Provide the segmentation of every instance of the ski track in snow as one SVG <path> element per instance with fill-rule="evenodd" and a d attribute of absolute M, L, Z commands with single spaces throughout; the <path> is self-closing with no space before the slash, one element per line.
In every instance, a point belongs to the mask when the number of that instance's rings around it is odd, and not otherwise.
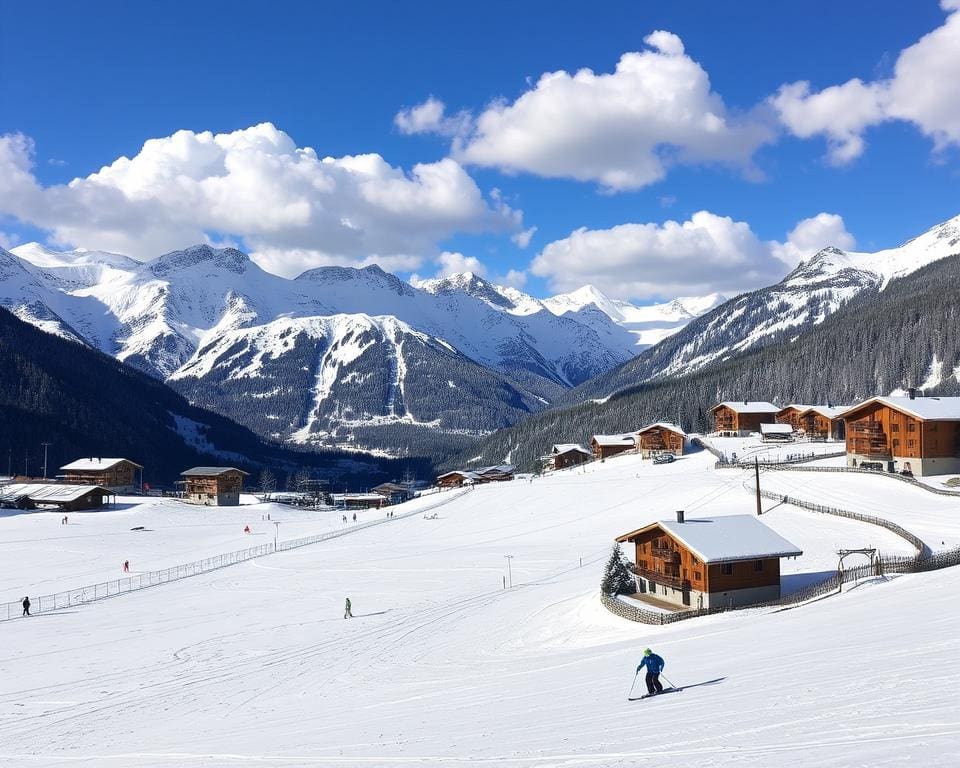
<path fill-rule="evenodd" d="M 629 455 L 529 482 L 520 480 L 470 491 L 440 509 L 437 521 L 416 516 L 120 598 L 0 624 L 0 765 L 235 766 L 245 763 L 284 766 L 421 765 L 618 766 L 952 766 L 960 742 L 960 718 L 945 704 L 954 697 L 960 674 L 953 662 L 960 648 L 953 612 L 944 611 L 945 596 L 960 587 L 960 568 L 859 584 L 843 594 L 786 612 L 744 611 L 653 628 L 610 615 L 598 602 L 597 583 L 613 536 L 687 508 L 689 517 L 732 514 L 751 510 L 752 498 L 741 488 L 745 473 L 712 470 L 706 452 L 658 467 Z M 799 544 L 806 553 L 784 564 L 784 573 L 830 571 L 837 541 L 865 544 L 883 538 L 877 528 L 780 507 L 763 522 Z M 220 526 L 192 526 L 188 515 L 171 518 L 162 508 L 105 513 L 96 535 L 70 538 L 72 548 L 100 553 L 112 547 L 111 527 L 127 528 L 138 514 L 172 524 L 163 531 L 218 546 Z M 665 678 L 687 689 L 670 698 L 626 702 L 626 693 L 640 652 L 650 644 L 666 658 Z M 12 534 L 42 543 L 62 532 L 50 531 L 53 513 L 0 517 L 0 545 Z M 30 555 L 9 561 L 18 584 L 29 584 L 37 569 Z M 44 576 L 69 581 L 82 561 L 64 559 L 63 572 Z M 341 618 L 344 595 L 352 598 L 356 619 Z M 254 520 L 266 507 L 231 509 Z M 502 589 L 511 553 L 514 588 Z M 874 486 L 874 497 L 883 498 L 887 484 Z M 46 569 L 56 572 L 59 561 L 47 557 Z"/>

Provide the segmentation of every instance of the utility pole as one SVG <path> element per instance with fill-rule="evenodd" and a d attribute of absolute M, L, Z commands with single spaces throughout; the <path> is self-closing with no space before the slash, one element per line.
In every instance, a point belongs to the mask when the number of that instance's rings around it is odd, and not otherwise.
<path fill-rule="evenodd" d="M 513 559 L 514 555 L 504 555 L 507 561 L 508 567 L 508 577 L 509 587 L 513 588 L 512 587 L 512 577 L 511 560 Z"/>
<path fill-rule="evenodd" d="M 48 474 L 48 447 L 53 444 L 49 442 L 42 442 L 41 444 L 44 449 L 43 478 L 47 480 Z"/>
<path fill-rule="evenodd" d="M 756 511 L 758 516 L 762 515 L 761 496 L 760 491 L 759 468 L 758 458 L 755 456 L 755 478 L 756 500 Z"/>
<path fill-rule="evenodd" d="M 278 521 L 274 521 L 275 529 L 275 545 L 274 552 L 278 551 L 277 550 L 278 542 L 278 534 L 280 522 Z"/>

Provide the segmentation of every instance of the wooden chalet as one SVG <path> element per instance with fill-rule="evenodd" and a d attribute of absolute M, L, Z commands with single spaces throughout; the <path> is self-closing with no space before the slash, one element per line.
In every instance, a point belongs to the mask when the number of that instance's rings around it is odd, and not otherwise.
<path fill-rule="evenodd" d="M 724 401 L 714 406 L 711 411 L 715 419 L 715 432 L 721 436 L 746 436 L 754 432 L 759 432 L 760 424 L 765 423 L 776 423 L 776 417 L 781 409 L 771 403 L 762 401 Z"/>
<path fill-rule="evenodd" d="M 556 444 L 552 446 L 551 453 L 541 459 L 546 468 L 554 470 L 558 470 L 565 469 L 569 467 L 577 466 L 589 461 L 593 458 L 593 453 L 588 449 L 578 444 Z"/>
<path fill-rule="evenodd" d="M 379 508 L 390 505 L 387 497 L 379 493 L 372 492 L 368 493 L 355 493 L 331 494 L 331 498 L 335 507 L 349 510 Z"/>
<path fill-rule="evenodd" d="M 240 504 L 240 497 L 243 487 L 243 479 L 250 473 L 231 467 L 196 467 L 180 473 L 185 483 L 185 497 L 189 502 L 210 506 L 235 506 Z"/>
<path fill-rule="evenodd" d="M 640 453 L 643 458 L 650 458 L 659 454 L 668 453 L 678 456 L 683 456 L 686 439 L 686 433 L 676 424 L 665 422 L 659 422 L 647 426 L 637 432 L 637 437 Z"/>
<path fill-rule="evenodd" d="M 595 435 L 591 438 L 590 445 L 592 451 L 595 458 L 602 460 L 618 454 L 636 449 L 636 437 L 632 434 L 621 434 L 619 435 Z"/>
<path fill-rule="evenodd" d="M 792 428 L 794 432 L 803 432 L 803 423 L 801 419 L 802 414 L 806 413 L 813 405 L 791 404 L 781 409 L 776 415 L 775 422 L 779 424 L 789 424 Z"/>
<path fill-rule="evenodd" d="M 874 397 L 850 408 L 840 414 L 846 426 L 847 466 L 904 473 L 921 476 L 960 473 L 960 397 L 917 397 L 912 394 L 906 397 Z"/>
<path fill-rule="evenodd" d="M 48 483 L 15 483 L 0 487 L 0 508 L 10 508 L 26 510 L 53 508 L 69 512 L 102 508 L 115 493 L 104 487 L 93 485 L 54 484 Z"/>
<path fill-rule="evenodd" d="M 386 499 L 388 504 L 398 504 L 406 501 L 413 497 L 413 493 L 408 486 L 390 482 L 386 482 L 379 485 L 371 489 L 371 492 L 380 495 Z"/>
<path fill-rule="evenodd" d="M 676 520 L 657 521 L 618 537 L 617 542 L 634 544 L 635 577 L 638 592 L 680 607 L 704 608 L 742 606 L 780 598 L 780 558 L 800 556 L 802 551 L 751 515 L 736 515 L 686 520 L 683 512 L 678 512 Z"/>
<path fill-rule="evenodd" d="M 510 481 L 514 479 L 515 466 L 507 464 L 480 468 L 473 470 L 455 470 L 437 476 L 437 486 L 442 487 L 460 487 L 464 485 L 479 484 L 494 482 Z"/>
<path fill-rule="evenodd" d="M 68 484 L 101 486 L 116 491 L 131 491 L 138 490 L 142 484 L 139 482 L 142 466 L 128 459 L 122 458 L 82 458 L 60 467 L 60 480 Z"/>
<path fill-rule="evenodd" d="M 840 415 L 851 407 L 849 406 L 812 406 L 800 415 L 800 420 L 804 434 L 808 439 L 821 441 L 845 439 L 845 424 Z"/>

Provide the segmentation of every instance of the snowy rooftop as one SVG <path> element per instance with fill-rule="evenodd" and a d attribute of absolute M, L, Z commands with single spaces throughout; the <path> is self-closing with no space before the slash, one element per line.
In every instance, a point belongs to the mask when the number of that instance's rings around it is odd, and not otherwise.
<path fill-rule="evenodd" d="M 602 446 L 614 446 L 631 445 L 635 444 L 635 437 L 631 434 L 620 434 L 618 435 L 594 435 L 591 440 Z"/>
<path fill-rule="evenodd" d="M 571 451 L 575 451 L 586 454 L 592 453 L 586 448 L 578 444 L 554 444 L 552 448 L 552 454 L 563 454 Z"/>
<path fill-rule="evenodd" d="M 724 406 L 738 413 L 775 413 L 781 410 L 777 405 L 764 401 L 725 401 L 720 403 L 711 410 L 715 410 Z"/>
<path fill-rule="evenodd" d="M 30 484 L 9 484 L 0 489 L 0 496 L 11 498 L 27 497 L 36 502 L 68 502 L 76 500 L 93 491 L 99 490 L 105 494 L 111 494 L 108 490 L 99 486 L 93 485 Z"/>
<path fill-rule="evenodd" d="M 809 404 L 802 404 L 792 403 L 787 405 L 780 409 L 782 411 L 793 409 L 802 412 L 806 411 L 814 407 L 813 405 Z"/>
<path fill-rule="evenodd" d="M 331 498 L 335 501 L 349 500 L 372 501 L 382 502 L 384 498 L 381 494 L 375 493 L 347 493 L 343 494 L 331 494 Z"/>
<path fill-rule="evenodd" d="M 866 405 L 877 402 L 882 403 L 890 407 L 913 416 L 922 420 L 937 420 L 960 421 L 960 397 L 917 397 L 913 399 L 906 397 L 873 397 L 843 412 L 844 416 Z"/>
<path fill-rule="evenodd" d="M 90 471 L 103 470 L 107 470 L 123 462 L 127 462 L 141 468 L 143 466 L 124 458 L 86 458 L 76 460 L 61 467 L 60 470 Z"/>
<path fill-rule="evenodd" d="M 639 430 L 638 429 L 638 434 L 642 433 L 655 428 L 662 428 L 676 433 L 686 437 L 686 434 L 682 428 L 675 423 L 667 422 L 657 422 L 646 426 Z"/>
<path fill-rule="evenodd" d="M 224 474 L 228 472 L 239 472 L 244 475 L 250 474 L 233 467 L 194 467 L 181 473 L 181 476 L 215 476 Z"/>
<path fill-rule="evenodd" d="M 704 563 L 724 562 L 774 557 L 798 556 L 803 554 L 799 548 L 750 515 L 732 515 L 706 519 L 689 519 L 682 523 L 672 520 L 659 521 L 617 538 L 618 541 L 625 541 L 654 526 L 658 526 L 693 552 Z"/>
<path fill-rule="evenodd" d="M 793 432 L 793 428 L 791 424 L 771 423 L 764 423 L 759 425 L 761 434 L 790 434 Z"/>
<path fill-rule="evenodd" d="M 810 406 L 806 412 L 811 412 L 816 413 L 830 419 L 834 419 L 838 418 L 840 414 L 850 409 L 853 406 L 846 405 L 841 406 Z"/>

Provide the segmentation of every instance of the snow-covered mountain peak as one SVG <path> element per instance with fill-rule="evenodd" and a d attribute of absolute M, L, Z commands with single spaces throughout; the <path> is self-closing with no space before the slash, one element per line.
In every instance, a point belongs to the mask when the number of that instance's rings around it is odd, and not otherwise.
<path fill-rule="evenodd" d="M 128 256 L 104 251 L 89 250 L 81 248 L 67 251 L 56 251 L 37 242 L 29 242 L 10 249 L 13 254 L 39 268 L 44 269 L 79 266 L 102 265 L 129 271 L 138 268 L 141 264 Z"/>
<path fill-rule="evenodd" d="M 411 296 L 415 293 L 409 285 L 394 275 L 385 271 L 375 263 L 362 268 L 334 266 L 326 266 L 314 268 L 306 271 L 296 277 L 294 282 L 319 286 L 355 283 L 362 288 L 363 284 L 380 286 L 400 296 Z"/>
<path fill-rule="evenodd" d="M 245 253 L 234 248 L 226 248 L 218 249 L 206 244 L 198 244 L 185 249 L 171 252 L 146 263 L 145 268 L 156 277 L 165 278 L 177 273 L 193 269 L 201 265 L 231 272 L 237 274 L 243 274 L 251 270 L 261 271 Z"/>
<path fill-rule="evenodd" d="M 418 283 L 418 287 L 425 292 L 439 296 L 461 293 L 483 301 L 501 309 L 510 310 L 514 308 L 514 301 L 504 294 L 504 289 L 491 283 L 482 277 L 470 271 L 466 271 L 441 278 L 430 279 Z"/>
<path fill-rule="evenodd" d="M 623 321 L 623 308 L 631 306 L 627 303 L 611 299 L 605 294 L 593 285 L 588 284 L 574 291 L 564 294 L 559 294 L 543 301 L 544 305 L 552 312 L 558 316 L 568 312 L 577 312 L 591 305 L 600 310 L 616 321 Z"/>

